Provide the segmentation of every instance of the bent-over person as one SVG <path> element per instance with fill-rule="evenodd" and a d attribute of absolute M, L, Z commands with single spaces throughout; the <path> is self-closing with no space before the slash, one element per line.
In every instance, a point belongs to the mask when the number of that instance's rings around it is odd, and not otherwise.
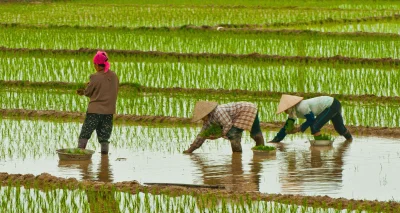
<path fill-rule="evenodd" d="M 113 121 L 113 115 L 116 111 L 116 104 L 118 91 L 119 81 L 117 76 L 114 72 L 110 70 L 110 64 L 108 61 L 108 57 L 106 53 L 101 51 L 98 51 L 93 60 L 96 73 L 90 75 L 90 80 L 85 89 L 78 89 L 77 92 L 80 95 L 84 95 L 90 98 L 90 101 L 87 109 L 85 121 L 82 126 L 81 132 L 79 136 L 78 147 L 79 148 L 85 149 L 88 141 L 90 138 L 94 130 L 96 130 L 98 140 L 101 145 L 101 154 L 108 154 L 109 148 L 109 139 L 112 133 Z"/>
<path fill-rule="evenodd" d="M 320 129 L 328 122 L 331 121 L 337 133 L 345 137 L 347 141 L 352 141 L 352 136 L 345 126 L 343 121 L 341 103 L 335 98 L 328 96 L 321 96 L 309 99 L 303 100 L 303 97 L 283 94 L 281 98 L 278 107 L 277 114 L 284 112 L 289 115 L 285 125 L 270 142 L 279 142 L 284 139 L 287 134 L 293 134 L 299 132 L 303 132 L 310 127 L 311 133 L 317 141 L 321 137 Z M 294 125 L 296 118 L 306 119 L 307 120 L 298 127 Z"/>
<path fill-rule="evenodd" d="M 213 140 L 222 137 L 231 141 L 231 147 L 233 152 L 242 152 L 241 142 L 242 132 L 246 130 L 250 131 L 251 137 L 256 143 L 256 145 L 264 145 L 264 138 L 260 126 L 260 122 L 258 116 L 258 111 L 256 105 L 248 102 L 238 102 L 219 105 L 215 102 L 202 101 L 198 101 L 195 106 L 192 121 L 195 122 L 203 119 L 203 126 L 201 131 L 188 149 L 183 152 L 186 153 L 191 153 L 202 145 L 207 138 Z M 204 136 L 203 133 L 213 125 L 218 125 L 222 130 L 221 135 L 214 135 Z"/>

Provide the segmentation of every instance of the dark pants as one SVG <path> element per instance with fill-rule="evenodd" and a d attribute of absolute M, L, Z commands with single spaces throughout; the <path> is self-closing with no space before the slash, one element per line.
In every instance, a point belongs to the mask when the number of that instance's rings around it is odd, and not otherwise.
<path fill-rule="evenodd" d="M 235 139 L 240 138 L 242 137 L 242 133 L 244 130 L 233 126 L 228 132 L 227 135 L 228 139 L 231 140 Z M 257 113 L 250 132 L 250 136 L 253 137 L 258 134 L 261 133 L 260 122 L 259 120 L 258 113 Z"/>
<path fill-rule="evenodd" d="M 79 139 L 90 139 L 91 136 L 94 130 L 96 130 L 97 135 L 99 143 L 109 143 L 109 139 L 111 135 L 112 131 L 113 123 L 113 115 L 111 114 L 103 114 L 87 113 L 86 116 L 84 123 L 83 123 Z"/>
<path fill-rule="evenodd" d="M 341 112 L 341 106 L 340 102 L 336 99 L 335 98 L 331 106 L 326 109 L 317 116 L 314 122 L 311 127 L 311 133 L 314 134 L 321 131 L 319 130 L 330 120 L 334 126 L 335 130 L 341 135 L 344 135 L 347 131 L 347 130 L 344 124 L 343 119 Z"/>

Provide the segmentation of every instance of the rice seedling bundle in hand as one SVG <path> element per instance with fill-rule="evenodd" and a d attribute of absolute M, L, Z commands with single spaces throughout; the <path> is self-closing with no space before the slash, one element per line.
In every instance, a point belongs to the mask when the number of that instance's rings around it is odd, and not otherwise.
<path fill-rule="evenodd" d="M 211 124 L 208 128 L 201 132 L 200 135 L 202 137 L 208 137 L 212 136 L 217 137 L 221 137 L 222 135 L 222 127 L 219 125 L 215 124 Z"/>

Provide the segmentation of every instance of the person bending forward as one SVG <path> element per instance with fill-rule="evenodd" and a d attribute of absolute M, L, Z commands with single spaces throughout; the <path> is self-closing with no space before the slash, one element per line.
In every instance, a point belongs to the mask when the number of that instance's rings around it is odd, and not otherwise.
<path fill-rule="evenodd" d="M 309 127 L 316 140 L 320 139 L 321 135 L 320 130 L 329 120 L 333 123 L 335 130 L 341 135 L 345 137 L 347 141 L 352 141 L 352 136 L 345 126 L 341 112 L 341 103 L 335 98 L 327 96 L 321 96 L 309 99 L 303 100 L 303 97 L 288 95 L 282 95 L 280 102 L 278 106 L 277 114 L 284 112 L 289 115 L 285 125 L 270 142 L 279 142 L 284 139 L 287 134 L 293 134 L 299 132 L 304 132 Z M 302 118 L 307 120 L 298 127 L 295 127 L 294 123 L 296 118 Z"/>
<path fill-rule="evenodd" d="M 261 129 L 256 105 L 248 102 L 238 102 L 219 105 L 216 102 L 200 101 L 195 104 L 192 121 L 195 122 L 203 119 L 203 126 L 201 131 L 188 149 L 183 152 L 186 153 L 191 153 L 202 145 L 207 138 L 213 140 L 221 137 L 230 140 L 231 146 L 233 152 L 242 152 L 241 142 L 242 132 L 246 130 L 250 131 L 251 137 L 256 143 L 256 145 L 264 145 L 264 138 Z M 218 136 L 214 135 L 204 136 L 201 134 L 208 129 L 211 125 L 216 125 L 222 128 L 222 134 Z"/>

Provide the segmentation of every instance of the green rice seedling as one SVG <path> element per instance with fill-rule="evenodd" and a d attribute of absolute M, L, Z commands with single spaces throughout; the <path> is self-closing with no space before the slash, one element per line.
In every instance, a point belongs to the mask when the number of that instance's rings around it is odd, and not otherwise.
<path fill-rule="evenodd" d="M 0 45 L 9 48 L 29 48 L 62 49 L 96 48 L 109 49 L 154 51 L 188 53 L 220 53 L 243 54 L 258 53 L 285 56 L 299 56 L 332 57 L 337 55 L 361 58 L 400 58 L 397 36 L 387 35 L 369 35 L 361 36 L 357 34 L 328 34 L 309 32 L 300 33 L 296 32 L 292 33 L 279 32 L 255 33 L 246 31 L 242 32 L 226 32 L 195 30 L 162 30 L 158 31 L 142 29 L 132 30 L 115 29 L 103 30 L 99 33 L 97 29 L 54 29 L 50 28 L 46 29 L 6 28 L 0 27 Z M 366 49 L 373 49 L 377 51 L 360 51 Z M 336 48 L 338 46 L 343 48 Z"/>
<path fill-rule="evenodd" d="M 190 118 L 195 103 L 199 100 L 208 100 L 216 101 L 221 104 L 239 101 L 248 101 L 257 104 L 261 121 L 266 122 L 283 121 L 287 117 L 283 115 L 277 115 L 274 113 L 278 104 L 279 97 L 267 98 L 251 97 L 243 95 L 237 96 L 233 95 L 226 95 L 222 96 L 218 94 L 188 95 L 183 92 L 175 93 L 171 96 L 169 92 L 163 93 L 155 93 L 149 94 L 148 92 L 136 93 L 121 90 L 117 103 L 117 114 L 145 115 L 160 116 L 168 116 Z M 87 108 L 88 98 L 76 95 L 74 90 L 58 91 L 59 90 L 50 91 L 46 89 L 27 89 L 19 88 L 0 91 L 0 98 L 3 100 L 0 105 L 4 109 L 48 110 L 80 112 L 85 112 Z M 353 101 L 341 101 L 343 106 L 343 116 L 347 124 L 359 126 L 374 126 L 399 127 L 400 114 L 397 109 L 397 105 L 392 102 L 379 103 L 375 102 L 366 102 L 359 100 Z M 299 119 L 299 123 L 304 122 Z M 162 106 L 158 103 L 164 103 Z"/>
<path fill-rule="evenodd" d="M 276 148 L 272 146 L 267 146 L 259 145 L 261 146 L 256 146 L 252 147 L 252 150 L 269 151 L 277 150 L 276 149 Z"/>
<path fill-rule="evenodd" d="M 326 20 L 347 19 L 358 19 L 370 17 L 370 12 L 372 8 L 391 8 L 387 10 L 374 10 L 374 16 L 394 15 L 398 6 L 394 3 L 387 2 L 378 5 L 374 5 L 360 1 L 356 3 L 350 2 L 339 4 L 332 1 L 327 4 L 322 4 L 314 1 L 310 4 L 308 0 L 306 4 L 295 1 L 288 1 L 280 4 L 264 1 L 251 3 L 241 0 L 236 2 L 240 7 L 231 6 L 235 3 L 230 1 L 228 6 L 226 1 L 220 1 L 192 2 L 187 6 L 181 6 L 182 2 L 184 5 L 188 2 L 174 1 L 179 3 L 174 6 L 172 2 L 168 2 L 168 5 L 161 6 L 167 3 L 159 1 L 153 1 L 156 5 L 152 5 L 148 3 L 141 5 L 126 1 L 124 5 L 106 4 L 77 4 L 53 3 L 49 5 L 30 4 L 26 5 L 14 4 L 6 4 L 0 9 L 0 13 L 5 15 L 0 18 L 0 23 L 7 23 L 11 26 L 15 26 L 18 24 L 27 24 L 46 25 L 50 27 L 57 26 L 67 26 L 77 29 L 85 27 L 105 26 L 118 27 L 156 27 L 196 25 L 197 26 L 209 25 L 213 26 L 223 24 L 230 24 L 234 26 L 242 24 L 257 24 L 261 26 L 268 24 L 272 26 L 296 22 L 317 22 Z M 112 10 L 116 14 L 111 17 L 105 17 L 100 15 Z M 358 9 L 343 10 L 344 5 L 351 8 L 357 7 Z M 300 8 L 304 5 L 312 5 L 306 9 Z M 224 6 L 207 6 L 218 4 L 218 2 Z M 135 19 L 128 19 L 129 16 L 138 17 Z M 253 6 L 266 5 L 263 7 L 255 7 Z M 295 5 L 301 5 L 298 9 Z M 340 7 L 340 9 L 331 9 L 334 8 Z M 199 6 L 190 6 L 194 4 Z M 253 7 L 244 7 L 248 5 Z"/>
<path fill-rule="evenodd" d="M 88 153 L 83 149 L 77 148 L 70 148 L 66 150 L 65 149 L 66 153 L 70 154 L 79 155 L 84 155 Z"/>
<path fill-rule="evenodd" d="M 400 92 L 396 89 L 400 87 L 399 82 L 392 80 L 400 77 L 396 65 L 388 65 L 381 67 L 378 62 L 366 66 L 361 63 L 345 65 L 335 64 L 308 64 L 292 62 L 288 62 L 283 66 L 277 61 L 269 63 L 263 62 L 253 62 L 247 59 L 234 62 L 209 59 L 209 61 L 184 61 L 176 62 L 175 59 L 170 61 L 154 60 L 147 61 L 139 57 L 113 63 L 112 69 L 116 71 L 123 85 L 134 83 L 132 79 L 137 82 L 141 82 L 143 86 L 163 88 L 179 87 L 183 88 L 216 89 L 238 89 L 254 91 L 293 92 L 344 94 L 352 94 L 356 95 L 371 94 L 379 96 L 398 96 Z M 81 85 L 73 85 L 74 89 L 81 88 L 93 71 L 89 56 L 80 56 L 76 58 L 69 56 L 65 58 L 33 58 L 21 57 L 5 54 L 4 58 L 0 56 L 0 67 L 10 71 L 0 73 L 0 78 L 6 80 L 18 80 L 40 82 L 54 81 L 75 82 Z M 342 79 L 353 79 L 350 84 Z M 207 79 L 207 81 L 199 81 L 195 79 Z M 176 76 L 171 80 L 170 75 Z M 71 91 L 74 95 L 76 91 Z M 74 64 L 70 65 L 71 60 Z"/>
<path fill-rule="evenodd" d="M 397 27 L 400 23 L 399 24 L 399 20 L 385 20 L 381 21 L 372 21 L 360 23 L 359 22 L 351 23 L 342 23 L 330 24 L 322 26 L 313 26 L 315 25 L 300 27 L 300 28 L 318 31 L 329 32 L 368 32 L 372 33 L 376 32 L 383 33 L 398 33 L 398 31 Z"/>
<path fill-rule="evenodd" d="M 330 140 L 331 141 L 335 139 L 331 136 L 333 135 L 324 134 L 322 134 L 318 136 L 314 136 L 314 139 L 317 140 Z"/>
<path fill-rule="evenodd" d="M 200 136 L 205 137 L 213 136 L 218 137 L 222 136 L 222 127 L 219 125 L 215 124 L 211 124 L 209 127 L 200 133 Z"/>

